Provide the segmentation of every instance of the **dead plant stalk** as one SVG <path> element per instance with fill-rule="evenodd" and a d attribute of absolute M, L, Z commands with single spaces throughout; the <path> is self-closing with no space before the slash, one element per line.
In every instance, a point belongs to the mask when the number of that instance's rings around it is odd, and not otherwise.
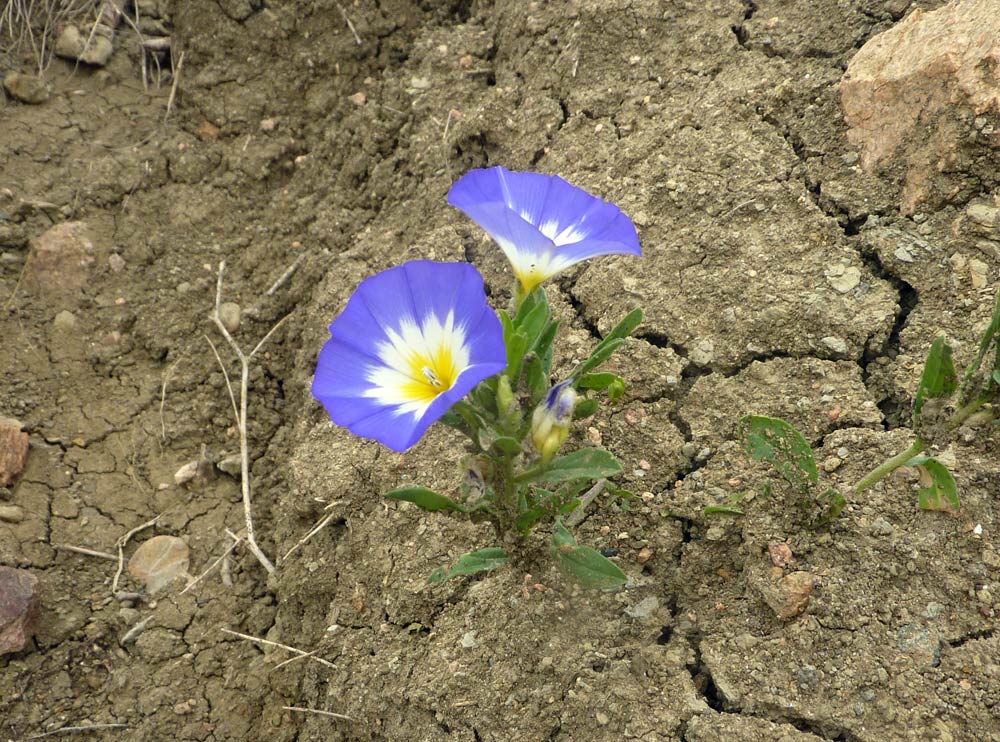
<path fill-rule="evenodd" d="M 225 265 L 225 261 L 221 261 L 219 265 L 216 297 L 212 320 L 238 358 L 241 365 L 240 398 L 238 407 L 228 373 L 212 341 L 206 337 L 223 371 L 237 423 L 240 440 L 241 470 L 241 486 L 245 520 L 246 540 L 249 549 L 270 574 L 275 570 L 274 565 L 257 544 L 253 525 L 251 495 L 247 425 L 248 391 L 250 362 L 282 324 L 289 315 L 285 316 L 274 325 L 249 354 L 245 353 L 222 322 L 221 315 L 222 294 Z"/>

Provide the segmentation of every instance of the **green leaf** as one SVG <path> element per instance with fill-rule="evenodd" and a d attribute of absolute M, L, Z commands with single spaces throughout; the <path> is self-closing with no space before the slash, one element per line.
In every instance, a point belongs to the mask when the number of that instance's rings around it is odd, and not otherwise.
<path fill-rule="evenodd" d="M 548 390 L 550 385 L 548 372 L 545 370 L 543 362 L 537 355 L 532 354 L 528 357 L 527 368 L 527 384 L 530 395 L 532 406 L 537 405 L 545 395 Z"/>
<path fill-rule="evenodd" d="M 494 439 L 489 450 L 509 455 L 516 455 L 520 453 L 522 449 L 521 442 L 511 436 L 501 436 Z"/>
<path fill-rule="evenodd" d="M 557 521 L 553 531 L 552 553 L 560 569 L 566 573 L 587 589 L 616 590 L 624 587 L 627 581 L 625 573 L 613 562 L 591 547 L 577 545 L 575 540 L 562 524 Z"/>
<path fill-rule="evenodd" d="M 628 337 L 641 323 L 643 318 L 643 313 L 640 308 L 636 308 L 622 319 L 609 333 L 603 342 L 606 342 L 611 339 Z"/>
<path fill-rule="evenodd" d="M 568 546 L 576 546 L 577 542 L 569 530 L 565 527 L 561 521 L 556 521 L 553 527 L 552 537 L 553 543 L 553 547 L 558 548 L 562 548 Z"/>
<path fill-rule="evenodd" d="M 507 364 L 506 375 L 510 379 L 512 389 L 516 389 L 521 373 L 523 361 L 528 348 L 528 339 L 524 334 L 518 331 L 512 331 L 511 335 L 506 340 Z"/>
<path fill-rule="evenodd" d="M 952 357 L 952 349 L 947 343 L 945 336 L 941 335 L 933 342 L 927 357 L 921 379 L 914 399 L 913 416 L 915 424 L 926 400 L 952 395 L 958 386 L 958 378 Z"/>
<path fill-rule="evenodd" d="M 989 325 L 980 341 L 978 353 L 976 357 L 966 370 L 965 377 L 966 381 L 970 378 L 977 372 L 993 338 L 1000 332 L 1000 289 L 998 289 L 993 314 Z M 998 383 L 1000 383 L 1000 379 L 997 375 L 1000 371 L 1000 340 L 998 340 L 997 351 L 997 356 L 995 365 L 999 369 L 992 374 L 992 378 Z"/>
<path fill-rule="evenodd" d="M 831 487 L 817 498 L 817 504 L 825 510 L 822 513 L 816 520 L 815 525 L 824 525 L 839 516 L 846 506 L 847 502 L 845 498 L 839 491 Z"/>
<path fill-rule="evenodd" d="M 808 492 L 810 484 L 815 484 L 818 480 L 818 469 L 809 444 L 795 428 L 781 419 L 750 415 L 741 419 L 740 424 L 739 435 L 748 453 L 756 460 L 767 460 L 785 480 L 802 494 Z"/>
<path fill-rule="evenodd" d="M 642 310 L 637 308 L 624 317 L 594 349 L 588 358 L 578 366 L 573 375 L 579 377 L 607 360 L 624 341 L 641 323 L 643 316 Z"/>
<path fill-rule="evenodd" d="M 543 299 L 537 303 L 526 313 L 522 309 L 514 323 L 515 328 L 527 338 L 529 349 L 533 348 L 550 320 L 551 315 L 547 300 L 544 299 L 544 292 L 540 292 Z"/>
<path fill-rule="evenodd" d="M 493 547 L 482 549 L 464 554 L 460 557 L 448 568 L 441 567 L 433 571 L 428 579 L 429 583 L 435 584 L 449 580 L 455 577 L 469 575 L 484 571 L 492 570 L 509 562 L 509 557 L 502 549 Z"/>
<path fill-rule="evenodd" d="M 592 352 L 588 359 L 581 363 L 574 372 L 574 376 L 578 376 L 590 371 L 606 361 L 625 341 L 620 338 L 614 338 L 614 339 L 602 341 Z"/>
<path fill-rule="evenodd" d="M 618 375 L 610 372 L 586 373 L 576 381 L 577 388 L 598 390 L 602 390 L 607 388 L 616 381 L 622 380 Z"/>
<path fill-rule="evenodd" d="M 460 512 L 469 512 L 463 505 L 442 494 L 421 486 L 412 486 L 395 489 L 385 493 L 385 497 L 390 499 L 410 502 L 427 511 L 432 512 L 449 509 Z"/>
<path fill-rule="evenodd" d="M 916 467 L 920 474 L 918 505 L 922 510 L 956 512 L 962 507 L 957 491 L 957 485 L 953 476 L 946 466 L 932 457 L 918 456 L 909 460 L 906 465 Z"/>
<path fill-rule="evenodd" d="M 576 451 L 572 453 L 554 458 L 544 470 L 533 473 L 520 481 L 536 481 L 554 483 L 586 478 L 593 480 L 615 476 L 623 471 L 621 465 L 610 452 L 602 448 L 588 447 Z"/>
<path fill-rule="evenodd" d="M 557 331 L 559 327 L 559 321 L 552 321 L 545 329 L 538 338 L 534 345 L 533 350 L 540 360 L 542 369 L 546 376 L 550 375 L 553 354 L 552 345 Z"/>
<path fill-rule="evenodd" d="M 718 505 L 714 506 L 706 506 L 703 510 L 704 515 L 727 515 L 737 517 L 744 515 L 744 511 L 738 507 L 727 505 Z"/>
<path fill-rule="evenodd" d="M 588 417 L 596 413 L 599 407 L 599 401 L 596 399 L 586 398 L 578 401 L 574 411 L 573 417 L 578 420 Z"/>

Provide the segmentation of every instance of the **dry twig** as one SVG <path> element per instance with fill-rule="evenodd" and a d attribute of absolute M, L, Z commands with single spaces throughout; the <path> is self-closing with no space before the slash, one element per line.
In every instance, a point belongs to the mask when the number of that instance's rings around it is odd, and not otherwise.
<path fill-rule="evenodd" d="M 182 590 L 179 594 L 182 595 L 187 592 L 211 572 L 217 566 L 224 562 L 227 558 L 244 540 L 240 537 L 236 538 L 219 558 L 218 558 L 205 570 Z"/>
<path fill-rule="evenodd" d="M 269 640 L 260 638 L 223 628 L 223 632 L 243 639 L 258 644 L 277 647 L 301 656 L 309 658 L 326 666 L 335 669 L 336 665 L 322 658 L 315 656 L 313 652 L 308 652 L 283 644 Z"/>
<path fill-rule="evenodd" d="M 238 408 L 229 375 L 214 345 L 208 340 L 224 373 L 231 400 L 233 403 L 240 439 L 241 471 L 241 487 L 243 499 L 247 546 L 269 573 L 274 571 L 274 565 L 257 544 L 253 526 L 249 466 L 249 452 L 247 430 L 247 407 L 250 361 L 290 315 L 285 316 L 274 325 L 249 354 L 245 353 L 222 322 L 220 311 L 221 306 L 225 261 L 219 263 L 216 299 L 212 320 L 237 356 L 241 365 L 240 400 Z"/>
<path fill-rule="evenodd" d="M 64 734 L 77 733 L 84 733 L 96 730 L 109 729 L 124 729 L 129 727 L 129 724 L 119 723 L 112 723 L 108 724 L 92 724 L 76 726 L 70 726 L 64 727 L 26 738 L 29 740 L 41 739 L 46 737 Z"/>
<path fill-rule="evenodd" d="M 589 506 L 603 490 L 606 484 L 607 479 L 601 478 L 590 489 L 579 498 L 580 505 L 566 517 L 564 522 L 567 527 L 574 527 L 578 525 L 587 517 L 586 510 Z"/>
<path fill-rule="evenodd" d="M 353 722 L 357 721 L 351 717 L 333 712 L 305 707 L 291 706 L 282 706 L 284 710 L 316 714 Z"/>
<path fill-rule="evenodd" d="M 64 544 L 58 544 L 53 547 L 60 550 L 72 552 L 95 557 L 112 561 L 117 561 L 118 557 L 116 555 L 87 548 Z"/>
<path fill-rule="evenodd" d="M 341 5 L 337 2 L 336 6 L 349 29 L 353 35 L 357 45 L 361 47 L 362 42 L 360 37 L 357 32 L 354 25 Z"/>
<path fill-rule="evenodd" d="M 125 566 L 124 548 L 132 537 L 143 530 L 150 527 L 155 526 L 160 516 L 162 516 L 162 512 L 152 519 L 134 528 L 128 532 L 116 542 L 118 554 L 118 567 L 113 580 L 112 587 L 112 594 L 118 595 L 118 583 Z"/>
<path fill-rule="evenodd" d="M 329 524 L 337 516 L 333 513 L 328 513 L 315 525 L 282 557 L 281 562 L 287 561 L 290 556 L 310 539 Z M 342 504 L 346 501 L 339 500 L 331 503 L 326 509 L 338 504 Z"/>

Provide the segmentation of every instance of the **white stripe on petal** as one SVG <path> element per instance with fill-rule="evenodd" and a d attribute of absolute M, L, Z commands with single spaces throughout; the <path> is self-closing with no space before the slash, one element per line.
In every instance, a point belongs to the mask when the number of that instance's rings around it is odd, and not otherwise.
<path fill-rule="evenodd" d="M 364 395 L 396 409 L 397 414 L 411 414 L 416 418 L 422 416 L 437 397 L 451 388 L 459 376 L 469 367 L 470 355 L 466 340 L 466 329 L 462 324 L 456 325 L 453 312 L 449 312 L 443 324 L 435 314 L 427 314 L 419 326 L 411 317 L 402 317 L 398 329 L 386 328 L 388 340 L 377 343 L 377 355 L 384 365 L 371 367 L 365 376 L 372 386 Z"/>

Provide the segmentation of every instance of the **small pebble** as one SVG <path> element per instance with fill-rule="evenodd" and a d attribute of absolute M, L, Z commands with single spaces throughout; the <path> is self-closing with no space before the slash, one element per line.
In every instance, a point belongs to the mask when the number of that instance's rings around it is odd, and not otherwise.
<path fill-rule="evenodd" d="M 14 505 L 0 505 L 0 521 L 3 521 L 13 523 L 20 523 L 24 518 L 24 510 L 20 506 Z"/>
<path fill-rule="evenodd" d="M 126 262 L 122 256 L 116 253 L 114 253 L 109 256 L 108 260 L 109 268 L 115 273 L 119 273 L 126 267 Z"/>
<path fill-rule="evenodd" d="M 241 320 L 241 309 L 240 305 L 233 302 L 223 302 L 219 308 L 219 316 L 223 325 L 230 333 L 234 333 L 239 327 Z"/>
<path fill-rule="evenodd" d="M 64 331 L 73 330 L 77 324 L 77 319 L 74 314 L 66 310 L 61 310 L 55 317 L 53 321 L 53 328 L 59 331 Z"/>

